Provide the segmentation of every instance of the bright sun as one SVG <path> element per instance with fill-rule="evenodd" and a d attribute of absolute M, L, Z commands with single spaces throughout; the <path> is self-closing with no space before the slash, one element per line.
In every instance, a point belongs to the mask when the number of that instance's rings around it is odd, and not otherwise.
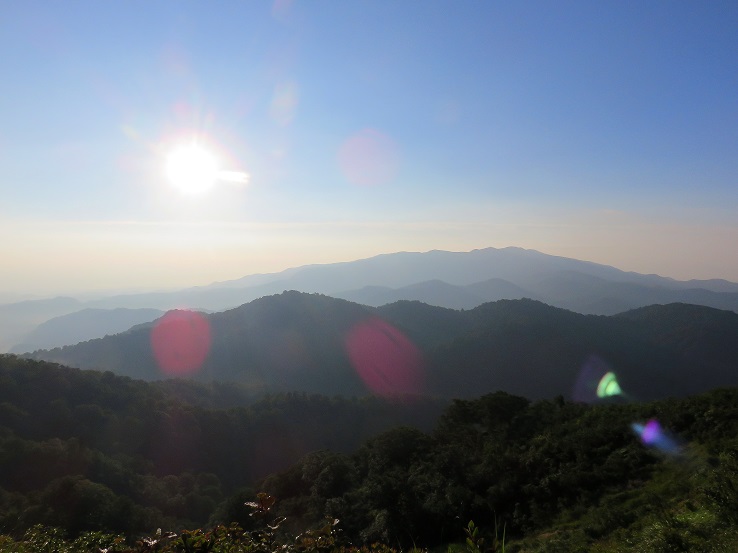
<path fill-rule="evenodd" d="M 219 172 L 217 160 L 210 152 L 195 143 L 175 147 L 166 158 L 166 174 L 171 183 L 180 193 L 188 195 L 200 195 L 206 193 L 214 185 Z"/>

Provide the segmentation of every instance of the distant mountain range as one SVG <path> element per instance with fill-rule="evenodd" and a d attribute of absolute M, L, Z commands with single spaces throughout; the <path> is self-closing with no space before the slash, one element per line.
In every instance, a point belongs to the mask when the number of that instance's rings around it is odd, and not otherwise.
<path fill-rule="evenodd" d="M 722 386 L 738 386 L 738 313 L 687 304 L 654 305 L 610 316 L 584 315 L 531 300 L 500 300 L 462 311 L 433 306 L 415 301 L 400 301 L 377 308 L 316 294 L 287 292 L 262 298 L 224 312 L 200 315 L 206 323 L 194 321 L 179 326 L 186 335 L 169 334 L 170 359 L 192 354 L 192 344 L 206 343 L 210 346 L 199 369 L 187 375 L 197 379 L 239 382 L 262 392 L 297 391 L 329 395 L 418 394 L 446 397 L 476 397 L 487 392 L 502 390 L 533 399 L 550 398 L 557 395 L 584 400 L 595 400 L 597 383 L 607 372 L 614 372 L 626 397 L 645 400 L 692 394 Z M 136 378 L 152 380 L 173 376 L 162 369 L 162 360 L 157 351 L 155 328 L 172 314 L 153 324 L 72 346 L 35 352 L 33 358 L 81 368 L 103 369 Z"/>
<path fill-rule="evenodd" d="M 33 331 L 25 336 L 25 343 L 15 345 L 9 352 L 14 353 L 20 353 L 42 349 L 48 349 L 81 342 L 97 337 L 120 333 L 136 325 L 153 321 L 163 315 L 164 311 L 157 309 L 128 309 L 124 308 L 110 309 L 97 309 L 88 308 L 52 318 L 36 327 Z"/>
<path fill-rule="evenodd" d="M 291 290 L 323 294 L 375 307 L 401 300 L 417 300 L 428 304 L 455 309 L 472 309 L 484 303 L 497 300 L 529 298 L 584 314 L 609 315 L 647 305 L 680 302 L 738 311 L 738 284 L 722 280 L 679 281 L 664 277 L 622 271 L 613 267 L 516 248 L 487 248 L 468 252 L 433 251 L 422 253 L 393 253 L 350 262 L 298 267 L 276 273 L 251 275 L 240 279 L 176 291 L 112 296 L 92 301 L 82 301 L 71 298 L 57 298 L 0 305 L 0 351 L 26 351 L 101 337 L 111 329 L 122 331 L 115 323 L 124 319 L 112 311 L 119 308 L 159 310 L 186 308 L 220 311 L 233 308 L 258 298 Z M 73 313 L 85 309 L 110 310 L 94 312 L 94 324 L 78 324 L 65 319 L 35 331 L 37 326 L 57 317 Z M 79 326 L 79 333 L 72 336 L 51 331 L 68 325 Z M 81 318 L 92 321 L 92 313 Z"/>

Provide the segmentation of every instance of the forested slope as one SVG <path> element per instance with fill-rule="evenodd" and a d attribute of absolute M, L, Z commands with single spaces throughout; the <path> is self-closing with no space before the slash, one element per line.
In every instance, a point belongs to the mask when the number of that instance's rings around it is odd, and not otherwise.
<path fill-rule="evenodd" d="M 590 406 L 558 400 L 534 402 L 499 392 L 473 400 L 457 400 L 445 411 L 432 435 L 410 428 L 396 428 L 368 441 L 354 454 L 321 452 L 309 455 L 287 471 L 267 478 L 260 486 L 279 499 L 275 514 L 294 522 L 293 531 L 328 517 L 340 518 L 344 530 L 357 544 L 378 541 L 410 548 L 419 545 L 431 547 L 463 540 L 466 524 L 470 519 L 487 527 L 486 541 L 493 545 L 495 525 L 500 539 L 504 527 L 509 551 L 660 551 L 734 551 L 738 542 L 738 389 L 727 389 L 689 398 L 642 404 L 607 404 Z M 638 435 L 639 424 L 651 430 Z"/>
<path fill-rule="evenodd" d="M 464 312 L 403 301 L 376 309 L 320 295 L 289 292 L 274 296 L 264 297 L 236 309 L 199 317 L 183 344 L 203 343 L 202 361 L 184 376 L 207 382 L 214 380 L 236 382 L 260 392 L 302 392 L 349 396 L 376 393 L 379 381 L 382 394 L 411 393 L 449 398 L 466 397 L 502 390 L 532 399 L 554 398 L 557 394 L 572 399 L 581 371 L 595 363 L 615 372 L 630 396 L 644 400 L 690 395 L 721 386 L 738 386 L 738 313 L 685 304 L 657 305 L 614 316 L 583 315 L 530 300 L 504 300 L 488 303 Z M 136 378 L 154 380 L 173 376 L 161 367 L 154 350 L 155 325 L 55 350 L 35 352 L 33 357 L 77 367 L 101 369 Z M 177 359 L 186 357 L 186 350 L 172 352 Z M 413 378 L 400 378 L 405 369 Z"/>
<path fill-rule="evenodd" d="M 225 392 L 202 385 L 176 386 L 145 382 L 96 371 L 83 371 L 5 355 L 0 357 L 0 531 L 15 531 L 37 523 L 60 525 L 74 529 L 105 527 L 130 532 L 165 526 L 198 525 L 206 523 L 218 504 L 240 487 L 252 485 L 257 479 L 284 468 L 308 452 L 324 448 L 347 452 L 356 449 L 364 440 L 399 424 L 410 424 L 430 431 L 443 406 L 437 401 L 390 402 L 375 397 L 343 398 L 292 393 L 249 399 L 248 406 L 215 408 L 216 398 L 229 398 Z M 187 401 L 201 389 L 204 401 Z"/>
<path fill-rule="evenodd" d="M 441 413 L 439 403 L 414 400 L 389 402 L 375 398 L 349 400 L 297 394 L 271 396 L 242 407 L 217 408 L 208 404 L 222 392 L 202 386 L 204 401 L 186 401 L 200 385 L 148 383 L 104 373 L 77 370 L 4 355 L 0 359 L 0 533 L 19 536 L 35 524 L 60 527 L 71 537 L 85 531 L 121 532 L 132 537 L 161 528 L 174 530 L 234 522 L 251 529 L 257 522 L 246 505 L 260 489 L 278 499 L 268 516 L 288 518 L 279 528 L 279 540 L 325 524 L 325 516 L 339 519 L 343 543 L 365 544 L 379 541 L 399 547 L 434 547 L 462 540 L 469 519 L 486 528 L 487 543 L 494 543 L 494 525 L 504 530 L 509 551 L 731 551 L 738 535 L 738 389 L 723 389 L 697 396 L 646 403 L 628 403 L 617 395 L 595 406 L 558 399 L 535 402 L 499 391 L 473 400 L 456 400 Z"/>

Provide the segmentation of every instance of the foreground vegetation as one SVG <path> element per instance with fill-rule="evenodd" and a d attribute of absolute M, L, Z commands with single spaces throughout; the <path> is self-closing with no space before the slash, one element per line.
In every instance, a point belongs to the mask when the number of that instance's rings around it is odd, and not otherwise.
<path fill-rule="evenodd" d="M 534 402 L 498 391 L 473 400 L 457 400 L 447 407 L 430 432 L 403 424 L 347 443 L 338 439 L 362 420 L 424 407 L 422 403 L 390 406 L 370 401 L 287 396 L 248 406 L 217 409 L 214 401 L 196 405 L 154 384 L 142 383 L 104 373 L 78 371 L 8 356 L 0 360 L 0 552 L 174 551 L 267 552 L 430 550 L 475 553 L 493 551 L 530 552 L 613 552 L 738 551 L 738 389 L 723 389 L 693 397 L 646 403 L 586 405 L 558 399 Z M 332 436 L 338 448 L 320 446 L 266 477 L 254 476 L 250 456 L 271 460 L 303 449 L 313 436 Z M 631 426 L 658 420 L 664 439 L 640 439 Z"/>
<path fill-rule="evenodd" d="M 505 528 L 509 551 L 572 552 L 738 551 L 738 390 L 720 390 L 697 397 L 644 404 L 587 406 L 560 401 L 534 403 L 498 392 L 473 401 L 456 401 L 444 414 L 430 437 L 412 429 L 394 429 L 371 440 L 351 456 L 321 452 L 306 457 L 289 470 L 265 479 L 264 488 L 281 498 L 276 512 L 290 520 L 317 522 L 319 515 L 340 518 L 347 535 L 359 543 L 384 542 L 408 549 L 416 545 L 435 548 L 463 539 L 462 521 L 474 520 L 491 533 L 494 527 Z M 646 445 L 631 430 L 632 421 L 657 420 L 672 433 Z"/>
<path fill-rule="evenodd" d="M 540 552 L 659 553 L 692 551 L 726 553 L 738 550 L 738 537 L 734 503 L 728 506 L 727 501 L 735 501 L 735 465 L 730 476 L 714 474 L 712 485 L 681 497 L 669 496 L 668 484 L 661 482 L 644 493 L 612 498 L 600 506 L 581 514 L 578 523 L 571 519 L 572 512 L 564 513 L 559 524 L 548 531 L 510 541 L 506 538 L 506 527 L 495 520 L 493 530 L 479 528 L 472 520 L 466 525 L 462 542 L 452 543 L 436 550 L 451 553 Z M 279 553 L 392 553 L 429 551 L 415 546 L 404 548 L 381 542 L 355 546 L 341 531 L 338 519 L 328 519 L 320 526 L 293 536 L 279 529 L 287 520 L 270 512 L 276 499 L 265 493 L 259 493 L 257 502 L 249 502 L 244 505 L 258 521 L 251 530 L 246 530 L 236 523 L 220 525 L 208 530 L 183 530 L 179 534 L 157 530 L 154 534 L 133 540 L 121 535 L 87 531 L 72 539 L 61 529 L 37 525 L 29 529 L 19 538 L 0 534 L 0 553 Z M 676 474 L 669 474 L 667 480 L 681 491 L 691 488 L 672 479 Z M 626 523 L 616 528 L 611 526 Z"/>
<path fill-rule="evenodd" d="M 372 398 L 343 398 L 301 394 L 281 394 L 259 398 L 239 395 L 226 385 L 205 386 L 185 382 L 147 383 L 96 371 L 83 371 L 11 356 L 0 356 L 0 532 L 18 534 L 37 524 L 60 527 L 74 533 L 89 530 L 106 530 L 132 535 L 162 528 L 193 528 L 213 523 L 220 504 L 240 490 L 253 497 L 248 489 L 266 475 L 286 468 L 308 452 L 323 448 L 346 452 L 358 449 L 364 440 L 402 423 L 430 430 L 442 409 L 442 402 L 418 400 L 408 404 Z"/>

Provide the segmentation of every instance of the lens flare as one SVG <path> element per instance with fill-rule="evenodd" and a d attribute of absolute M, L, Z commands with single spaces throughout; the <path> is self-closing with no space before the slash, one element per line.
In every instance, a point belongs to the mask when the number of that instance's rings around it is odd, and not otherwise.
<path fill-rule="evenodd" d="M 211 335 L 210 326 L 207 318 L 198 312 L 182 310 L 168 312 L 156 322 L 150 336 L 152 350 L 157 363 L 161 371 L 171 376 L 188 376 L 197 372 L 202 366 L 209 352 L 211 344 Z"/>
<path fill-rule="evenodd" d="M 279 21 L 284 22 L 288 19 L 293 7 L 293 0 L 274 0 L 272 7 L 272 13 L 273 17 Z"/>
<path fill-rule="evenodd" d="M 282 126 L 288 126 L 294 119 L 298 103 L 298 95 L 297 86 L 293 83 L 285 83 L 278 86 L 275 90 L 270 107 L 270 114 L 273 120 L 278 124 Z"/>
<path fill-rule="evenodd" d="M 417 347 L 395 327 L 378 318 L 373 318 L 358 324 L 349 332 L 345 344 L 350 361 L 365 385 L 374 393 L 384 396 L 416 394 L 421 392 L 423 375 L 422 356 Z"/>
<path fill-rule="evenodd" d="M 663 430 L 657 419 L 651 419 L 644 424 L 640 423 L 632 423 L 631 428 L 635 434 L 639 437 L 644 445 L 654 448 L 664 453 L 671 455 L 678 455 L 682 452 L 680 446 L 675 438 L 671 436 Z"/>
<path fill-rule="evenodd" d="M 615 375 L 610 369 L 610 366 L 602 359 L 596 355 L 591 355 L 582 366 L 580 370 L 572 392 L 573 400 L 588 403 L 593 403 L 608 398 L 623 395 Z"/>
<path fill-rule="evenodd" d="M 397 173 L 398 161 L 397 148 L 393 140 L 386 135 L 374 129 L 365 129 L 348 138 L 339 151 L 338 159 L 341 169 L 348 180 L 354 184 L 368 186 L 383 184 L 393 179 Z"/>
<path fill-rule="evenodd" d="M 634 398 L 622 390 L 616 375 L 602 359 L 593 354 L 582 367 L 573 390 L 573 398 L 577 401 L 585 401 L 589 403 L 620 397 L 620 401 L 634 401 Z M 630 424 L 631 429 L 640 439 L 643 444 L 648 447 L 672 456 L 681 455 L 681 446 L 678 440 L 664 431 L 657 419 L 651 419 L 645 423 L 635 422 Z"/>
<path fill-rule="evenodd" d="M 660 425 L 656 419 L 650 419 L 643 428 L 641 432 L 641 438 L 644 444 L 650 445 L 655 444 L 661 434 L 661 429 Z"/>
<path fill-rule="evenodd" d="M 597 387 L 597 397 L 602 399 L 615 396 L 622 395 L 622 391 L 618 383 L 616 375 L 612 372 L 607 372 L 601 379 Z"/>

